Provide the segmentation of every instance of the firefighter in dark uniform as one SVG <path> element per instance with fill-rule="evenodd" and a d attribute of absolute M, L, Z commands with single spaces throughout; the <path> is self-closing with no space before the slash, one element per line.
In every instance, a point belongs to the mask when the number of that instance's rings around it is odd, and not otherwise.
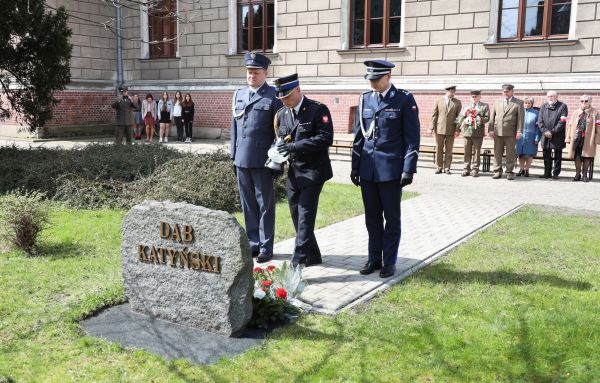
<path fill-rule="evenodd" d="M 391 70 L 395 64 L 382 60 L 364 61 L 367 68 L 365 79 L 370 80 L 372 91 L 364 92 L 359 98 L 353 147 L 351 179 L 354 184 L 361 187 L 362 197 L 365 210 L 365 220 L 369 237 L 368 250 L 368 260 L 360 273 L 366 275 L 380 269 L 380 277 L 387 278 L 394 275 L 401 233 L 401 214 L 400 205 L 402 188 L 411 183 L 416 170 L 420 140 L 420 125 L 418 115 L 418 108 L 412 94 L 404 90 L 396 89 L 391 82 Z"/>
<path fill-rule="evenodd" d="M 308 266 L 322 263 L 321 254 L 314 233 L 314 228 L 318 205 L 319 196 L 325 182 L 333 176 L 331 164 L 328 151 L 333 141 L 333 126 L 330 112 L 326 105 L 306 98 L 301 92 L 297 73 L 289 76 L 275 80 L 275 85 L 278 98 L 282 100 L 285 107 L 277 112 L 275 123 L 278 127 L 279 135 L 277 150 L 284 156 L 288 156 L 289 167 L 288 174 L 288 199 L 291 215 L 296 232 L 295 248 L 292 260 L 293 267 L 301 264 Z"/>
<path fill-rule="evenodd" d="M 244 55 L 248 86 L 241 88 L 235 92 L 232 103 L 231 150 L 231 157 L 237 177 L 242 209 L 244 216 L 245 226 L 253 257 L 258 257 L 256 261 L 260 263 L 269 261 L 272 257 L 274 241 L 275 209 L 275 196 L 273 182 L 274 173 L 264 166 L 267 160 L 267 153 L 274 139 L 275 135 L 273 124 L 275 113 L 283 104 L 275 96 L 275 89 L 266 83 L 267 69 L 271 61 L 263 55 L 252 52 Z"/>

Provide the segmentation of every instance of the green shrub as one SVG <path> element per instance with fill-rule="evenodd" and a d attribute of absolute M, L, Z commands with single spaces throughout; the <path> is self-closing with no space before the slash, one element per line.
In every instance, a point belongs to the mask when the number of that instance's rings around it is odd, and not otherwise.
<path fill-rule="evenodd" d="M 67 188 L 74 182 L 79 182 L 84 184 L 88 181 L 105 185 L 110 184 L 110 188 L 119 188 L 123 182 L 130 182 L 149 175 L 160 165 L 172 159 L 184 156 L 181 152 L 164 146 L 150 145 L 116 146 L 112 144 L 95 144 L 73 149 L 51 148 L 31 148 L 5 147 L 0 148 L 0 182 L 0 194 L 17 189 L 30 190 L 35 190 L 46 193 L 49 198 L 53 197 L 59 188 Z"/>
<path fill-rule="evenodd" d="M 125 197 L 127 185 L 125 182 L 118 180 L 111 180 L 107 181 L 97 180 L 90 180 L 83 177 L 72 175 L 66 175 L 60 177 L 57 181 L 57 187 L 53 200 L 64 202 L 67 206 L 78 209 L 89 209 L 110 207 L 115 208 L 130 207 Z"/>
<path fill-rule="evenodd" d="M 181 158 L 172 160 L 162 165 L 150 176 L 135 182 L 127 189 L 130 196 L 129 204 L 133 205 L 146 199 L 161 200 L 170 200 L 176 202 L 185 202 L 206 207 L 212 209 L 234 212 L 241 209 L 236 177 L 232 167 L 232 163 L 228 153 L 223 150 L 219 150 L 211 153 L 198 155 L 187 155 Z M 278 198 L 285 196 L 286 181 L 285 174 L 275 182 L 276 194 Z"/>
<path fill-rule="evenodd" d="M 240 203 L 236 180 L 228 154 L 223 151 L 218 151 L 213 153 L 198 155 L 190 155 L 169 161 L 158 167 L 152 175 L 134 182 L 129 189 L 130 203 L 132 205 L 148 199 L 159 200 L 169 200 L 177 202 L 186 202 L 214 209 L 232 212 L 240 210 Z"/>
<path fill-rule="evenodd" d="M 35 191 L 22 193 L 19 191 L 14 191 L 0 197 L 0 221 L 2 224 L 0 228 L 0 236 L 6 241 L 30 255 L 33 255 L 38 250 L 36 245 L 38 235 L 42 230 L 48 221 L 48 206 L 44 200 L 45 194 Z"/>
<path fill-rule="evenodd" d="M 61 201 L 74 208 L 98 208 L 105 207 L 128 208 L 146 199 L 180 201 L 231 212 L 240 210 L 239 193 L 229 154 L 223 150 L 207 154 L 186 154 L 164 146 L 147 145 L 120 146 L 101 144 L 95 144 L 80 148 L 64 149 L 0 147 L 0 174 L 7 174 L 0 179 L 0 194 L 19 189 L 40 191 L 53 200 Z M 275 182 L 277 199 L 285 198 L 287 184 L 285 174 Z"/>

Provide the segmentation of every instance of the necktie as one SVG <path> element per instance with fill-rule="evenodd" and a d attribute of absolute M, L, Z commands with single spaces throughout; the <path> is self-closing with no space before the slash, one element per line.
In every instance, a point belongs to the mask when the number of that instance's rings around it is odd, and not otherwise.
<path fill-rule="evenodd" d="M 297 119 L 297 112 L 295 108 L 293 108 L 292 111 L 294 119 Z"/>
<path fill-rule="evenodd" d="M 378 98 L 380 103 L 382 102 L 383 98 L 383 94 L 381 93 L 379 93 Z"/>
<path fill-rule="evenodd" d="M 505 99 L 504 102 L 504 110 L 505 112 L 508 106 L 508 99 Z"/>
<path fill-rule="evenodd" d="M 251 90 L 249 93 L 250 100 L 251 100 L 255 93 L 255 92 Z"/>

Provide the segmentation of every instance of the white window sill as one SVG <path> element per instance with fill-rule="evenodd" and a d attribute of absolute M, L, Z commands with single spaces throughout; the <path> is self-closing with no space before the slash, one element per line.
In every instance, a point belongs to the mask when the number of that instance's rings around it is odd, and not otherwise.
<path fill-rule="evenodd" d="M 360 48 L 340 49 L 335 52 L 341 55 L 361 53 L 361 54 L 366 53 L 389 53 L 400 52 L 404 52 L 408 49 L 405 47 L 378 47 L 374 48 Z"/>
<path fill-rule="evenodd" d="M 492 43 L 484 43 L 484 47 L 490 49 L 495 49 L 517 47 L 533 47 L 556 46 L 564 46 L 575 45 L 579 43 L 578 39 L 563 39 L 559 40 L 543 40 L 521 41 L 512 41 Z"/>
<path fill-rule="evenodd" d="M 270 58 L 276 58 L 280 56 L 279 53 L 273 52 L 255 52 Z M 237 59 L 242 58 L 244 57 L 246 53 L 239 53 L 235 54 L 226 54 L 225 57 L 229 59 Z"/>
<path fill-rule="evenodd" d="M 138 61 L 143 62 L 150 62 L 148 61 L 155 62 L 165 62 L 180 61 L 181 59 L 181 57 L 174 57 L 172 58 L 139 58 Z"/>

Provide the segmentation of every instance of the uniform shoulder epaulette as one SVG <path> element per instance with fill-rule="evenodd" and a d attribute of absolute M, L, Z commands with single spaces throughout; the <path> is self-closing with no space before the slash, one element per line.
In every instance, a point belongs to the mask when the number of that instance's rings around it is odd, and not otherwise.
<path fill-rule="evenodd" d="M 278 115 L 280 111 L 281 111 L 287 107 L 284 106 L 282 107 L 275 112 L 275 115 Z"/>
<path fill-rule="evenodd" d="M 410 95 L 412 94 L 408 91 L 403 89 L 397 89 L 397 90 L 405 95 Z"/>
<path fill-rule="evenodd" d="M 364 91 L 363 90 L 362 95 L 364 95 L 368 94 L 372 92 L 372 90 L 366 90 L 368 91 Z"/>

